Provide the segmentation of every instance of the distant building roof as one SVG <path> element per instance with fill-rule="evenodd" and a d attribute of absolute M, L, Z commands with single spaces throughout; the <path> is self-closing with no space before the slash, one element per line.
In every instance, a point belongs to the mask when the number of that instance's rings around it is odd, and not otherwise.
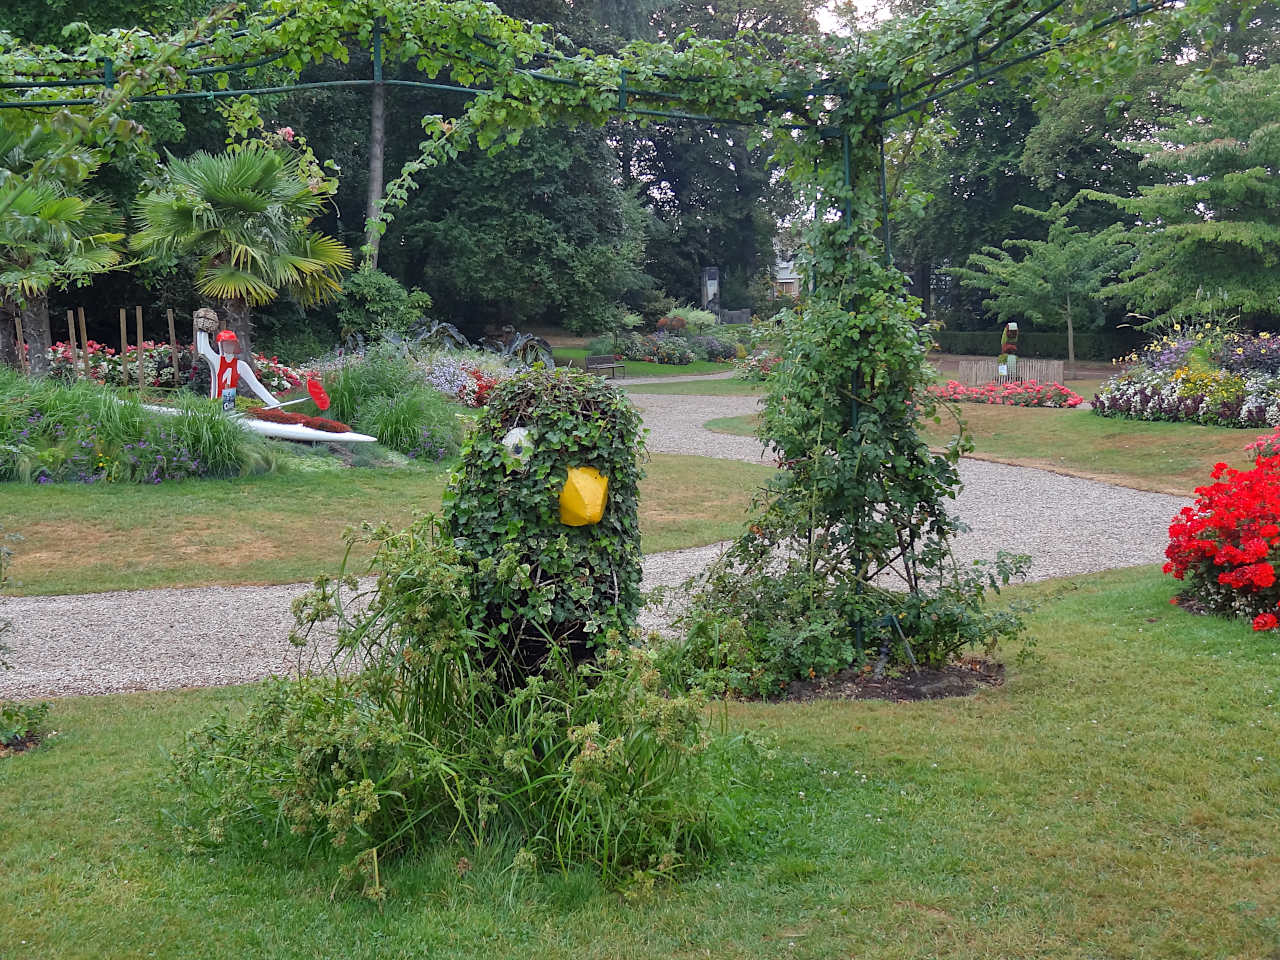
<path fill-rule="evenodd" d="M 775 282 L 800 281 L 800 275 L 796 269 L 794 259 L 785 260 L 779 259 L 775 262 L 774 273 Z"/>

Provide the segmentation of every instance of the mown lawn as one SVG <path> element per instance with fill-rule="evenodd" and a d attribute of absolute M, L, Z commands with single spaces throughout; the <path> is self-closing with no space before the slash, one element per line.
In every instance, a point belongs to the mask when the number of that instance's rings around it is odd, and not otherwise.
<path fill-rule="evenodd" d="M 622 360 L 626 368 L 626 377 L 673 376 L 691 376 L 731 372 L 733 368 L 731 364 L 696 360 L 690 364 L 684 365 L 653 363 L 644 361 Z M 572 360 L 578 362 L 593 354 L 586 348 L 556 347 L 553 352 L 557 362 Z M 625 385 L 625 378 L 618 378 L 618 385 Z"/>
<path fill-rule="evenodd" d="M 1090 411 L 1027 408 L 965 403 L 957 406 L 975 441 L 974 455 L 1027 466 L 1038 467 L 1147 490 L 1190 496 L 1196 487 L 1208 482 L 1213 465 L 1221 461 L 1237 467 L 1250 465 L 1244 447 L 1264 431 L 1100 417 Z M 756 415 L 712 419 L 705 424 L 711 431 L 754 436 L 759 421 Z M 923 424 L 924 436 L 934 445 L 944 445 L 955 432 L 955 420 L 944 411 L 941 424 Z"/>
<path fill-rule="evenodd" d="M 749 382 L 731 378 L 718 380 L 697 380 L 684 383 L 650 383 L 630 385 L 620 380 L 619 385 L 629 393 L 636 394 L 684 395 L 703 396 L 763 396 L 765 392 L 764 384 L 756 382 Z"/>
<path fill-rule="evenodd" d="M 1031 621 L 1040 659 L 1011 671 L 1007 685 L 970 699 L 922 703 L 734 704 L 726 714 L 728 731 L 756 728 L 778 737 L 770 782 L 729 787 L 742 814 L 730 846 L 700 873 L 651 891 L 612 892 L 582 872 L 525 881 L 504 871 L 510 854 L 448 847 L 429 859 L 384 866 L 390 897 L 383 910 L 333 886 L 331 868 L 245 853 L 187 854 L 172 842 L 161 813 L 173 796 L 162 782 L 165 751 L 207 713 L 242 703 L 242 688 L 71 699 L 55 702 L 53 743 L 0 763 L 0 805 L 8 828 L 0 832 L 0 950 L 5 958 L 358 958 L 884 958 L 1275 958 L 1280 940 L 1280 649 L 1274 636 L 1253 634 L 1247 625 L 1191 616 L 1169 605 L 1170 584 L 1151 568 L 1041 584 L 1018 592 L 1042 603 Z M 461 876 L 454 864 L 465 854 L 475 867 Z"/>
<path fill-rule="evenodd" d="M 22 535 L 11 570 L 16 594 L 75 593 L 156 587 L 299 582 L 336 569 L 344 553 L 343 530 L 364 521 L 405 526 L 415 514 L 438 510 L 445 481 L 445 470 L 387 468 L 285 474 L 233 480 L 207 480 L 158 485 L 44 485 L 0 484 L 0 514 L 6 531 Z M 772 474 L 770 467 L 657 454 L 648 461 L 640 492 L 643 547 L 648 553 L 727 540 L 741 532 L 751 496 Z"/>
<path fill-rule="evenodd" d="M 975 454 L 1031 466 L 1037 466 L 1149 490 L 1190 495 L 1196 486 L 1207 483 L 1214 463 L 1223 461 L 1235 466 L 1248 465 L 1245 447 L 1263 431 L 1173 423 L 1151 422 L 1102 417 L 1090 411 L 1007 407 L 969 403 L 958 406 L 975 440 Z M 944 414 L 942 425 L 925 424 L 925 435 L 932 442 L 942 444 L 955 433 L 955 422 Z"/>

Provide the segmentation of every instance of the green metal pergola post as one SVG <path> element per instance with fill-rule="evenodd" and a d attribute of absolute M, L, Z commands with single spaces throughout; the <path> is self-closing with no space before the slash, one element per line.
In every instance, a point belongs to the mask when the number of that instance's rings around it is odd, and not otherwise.
<path fill-rule="evenodd" d="M 849 133 L 846 129 L 841 135 L 843 181 L 845 190 L 842 218 L 845 227 L 852 229 L 854 215 L 853 204 L 852 145 Z M 851 384 L 850 429 L 849 434 L 852 442 L 857 443 L 860 415 L 859 393 L 861 385 L 856 370 Z M 859 613 L 854 624 L 855 649 L 859 657 L 863 656 L 865 643 L 865 628 L 863 619 Z M 858 579 L 855 586 L 856 594 L 861 595 L 863 591 L 862 576 L 862 557 L 857 555 L 852 559 L 856 566 Z M 860 521 L 860 516 L 854 515 L 852 521 L 855 528 L 855 542 Z"/>

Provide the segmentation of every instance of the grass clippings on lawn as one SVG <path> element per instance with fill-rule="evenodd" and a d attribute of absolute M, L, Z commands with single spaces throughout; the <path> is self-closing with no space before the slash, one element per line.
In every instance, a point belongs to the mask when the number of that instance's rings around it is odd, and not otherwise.
<path fill-rule="evenodd" d="M 244 690 L 226 689 L 62 700 L 54 706 L 55 741 L 0 763 L 0 804 L 12 829 L 0 831 L 0 938 L 6 960 L 169 957 L 369 958 L 439 956 L 454 958 L 874 958 L 878 960 L 1126 957 L 1271 959 L 1280 943 L 1280 850 L 1276 844 L 1280 784 L 1280 664 L 1275 636 L 1170 607 L 1170 582 L 1149 568 L 1034 585 L 1016 594 L 1044 602 L 1031 620 L 1041 659 L 1011 670 L 1007 684 L 969 697 L 914 703 L 855 701 L 732 705 L 715 715 L 730 730 L 760 729 L 778 738 L 767 781 L 727 784 L 728 848 L 722 857 L 682 882 L 617 894 L 583 871 L 524 880 L 507 870 L 512 852 L 451 847 L 383 869 L 390 896 L 382 909 L 330 884 L 331 870 L 249 852 L 186 853 L 173 843 L 160 813 L 173 797 L 162 781 L 165 750 L 212 711 L 242 708 Z"/>

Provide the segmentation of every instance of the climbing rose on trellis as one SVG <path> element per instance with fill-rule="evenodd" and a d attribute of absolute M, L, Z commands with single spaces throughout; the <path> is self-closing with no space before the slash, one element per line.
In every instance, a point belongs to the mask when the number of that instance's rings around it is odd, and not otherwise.
<path fill-rule="evenodd" d="M 1212 611 L 1251 618 L 1255 630 L 1272 630 L 1279 622 L 1273 613 L 1280 609 L 1280 595 L 1275 564 L 1280 558 L 1280 456 L 1260 457 L 1251 470 L 1235 470 L 1220 462 L 1212 472 L 1213 484 L 1198 488 L 1195 505 L 1182 508 L 1171 525 L 1164 570 L 1186 584 L 1174 602 L 1190 602 Z"/>

